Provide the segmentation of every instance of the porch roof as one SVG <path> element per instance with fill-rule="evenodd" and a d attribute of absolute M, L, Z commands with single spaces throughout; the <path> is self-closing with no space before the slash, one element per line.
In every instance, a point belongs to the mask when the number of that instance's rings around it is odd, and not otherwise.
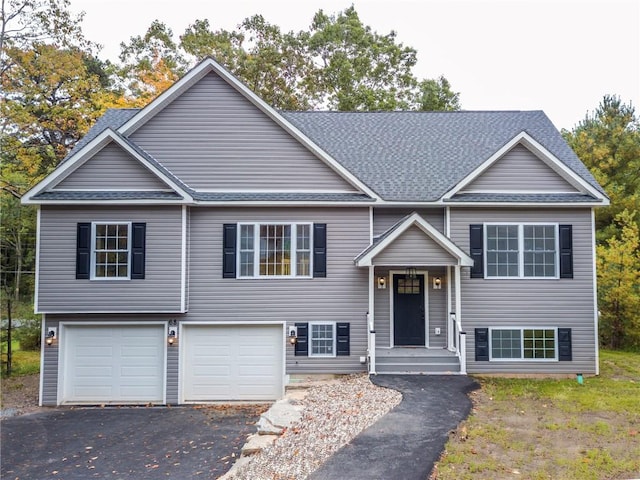
<path fill-rule="evenodd" d="M 466 253 L 417 213 L 415 212 L 402 219 L 374 240 L 373 243 L 362 252 L 354 259 L 356 266 L 361 267 L 372 266 L 374 258 L 395 242 L 401 235 L 414 226 L 416 227 L 454 258 L 459 266 L 473 266 L 474 262 Z"/>

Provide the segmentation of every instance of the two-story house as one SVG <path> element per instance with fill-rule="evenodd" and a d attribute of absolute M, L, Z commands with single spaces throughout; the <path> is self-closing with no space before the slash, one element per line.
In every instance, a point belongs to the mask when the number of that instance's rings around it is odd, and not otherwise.
<path fill-rule="evenodd" d="M 280 112 L 272 108 L 212 59 L 206 59 L 143 109 L 108 110 L 57 169 L 24 196 L 23 203 L 39 205 L 35 310 L 43 315 L 41 398 L 42 405 L 127 403 L 173 404 L 221 400 L 262 400 L 279 398 L 293 375 L 324 373 L 425 373 L 594 374 L 598 372 L 596 285 L 594 259 L 594 208 L 608 203 L 608 197 L 541 111 L 377 112 Z"/>

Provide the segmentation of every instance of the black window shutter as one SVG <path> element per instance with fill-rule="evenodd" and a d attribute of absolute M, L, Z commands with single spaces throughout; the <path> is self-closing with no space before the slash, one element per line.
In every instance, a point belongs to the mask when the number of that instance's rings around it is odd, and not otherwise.
<path fill-rule="evenodd" d="M 326 224 L 319 224 L 317 223 L 313 225 L 314 230 L 313 239 L 313 277 L 327 277 L 326 264 Z"/>
<path fill-rule="evenodd" d="M 89 279 L 90 277 L 91 238 L 91 223 L 77 223 L 77 241 L 76 264 L 76 279 Z"/>
<path fill-rule="evenodd" d="M 132 223 L 132 232 L 131 239 L 132 237 L 131 254 L 131 279 L 145 279 L 146 235 L 146 223 Z"/>
<path fill-rule="evenodd" d="M 237 224 L 223 224 L 223 278 L 236 278 L 236 248 Z"/>
<path fill-rule="evenodd" d="M 572 246 L 572 225 L 559 225 L 559 234 L 560 256 L 560 278 L 573 278 L 573 269 Z"/>
<path fill-rule="evenodd" d="M 489 351 L 488 332 L 488 328 L 475 328 L 475 361 L 489 361 Z"/>
<path fill-rule="evenodd" d="M 295 345 L 295 356 L 308 356 L 308 323 L 296 323 L 295 325 L 297 328 L 297 341 Z"/>
<path fill-rule="evenodd" d="M 336 324 L 337 336 L 337 350 L 336 354 L 339 356 L 350 356 L 350 324 L 347 322 L 341 322 Z"/>
<path fill-rule="evenodd" d="M 470 257 L 474 260 L 474 264 L 470 272 L 470 278 L 484 278 L 484 236 L 484 231 L 483 224 L 470 224 Z"/>
<path fill-rule="evenodd" d="M 558 328 L 558 343 L 559 361 L 572 361 L 572 352 L 571 329 L 569 328 Z"/>

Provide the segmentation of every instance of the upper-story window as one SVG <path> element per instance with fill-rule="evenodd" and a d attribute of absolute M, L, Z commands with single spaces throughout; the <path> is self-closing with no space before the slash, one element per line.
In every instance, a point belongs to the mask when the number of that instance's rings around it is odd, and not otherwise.
<path fill-rule="evenodd" d="M 130 275 L 130 223 L 94 223 L 93 226 L 92 278 L 115 278 L 128 279 Z"/>
<path fill-rule="evenodd" d="M 312 276 L 311 261 L 312 243 L 311 224 L 300 223 L 298 224 L 280 223 L 278 224 L 240 224 L 238 239 L 238 264 L 240 277 L 256 277 L 260 276 L 275 277 L 308 277 Z"/>
<path fill-rule="evenodd" d="M 507 277 L 554 278 L 558 277 L 558 226 L 553 224 L 485 224 L 486 263 L 486 277 Z"/>

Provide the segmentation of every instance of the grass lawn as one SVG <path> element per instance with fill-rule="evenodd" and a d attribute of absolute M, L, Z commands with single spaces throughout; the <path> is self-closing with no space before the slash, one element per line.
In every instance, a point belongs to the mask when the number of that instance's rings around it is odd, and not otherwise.
<path fill-rule="evenodd" d="M 39 373 L 40 367 L 40 350 L 30 351 L 26 351 L 20 350 L 20 346 L 19 342 L 14 340 L 12 343 L 12 375 L 15 376 Z M 2 363 L 1 367 L 2 371 L 1 373 L 3 378 L 5 376 L 5 372 L 7 356 L 7 343 L 2 341 L 1 348 L 1 357 Z"/>
<path fill-rule="evenodd" d="M 528 379 L 478 378 L 483 388 L 473 393 L 474 409 L 471 416 L 451 435 L 445 451 L 431 478 L 439 480 L 486 479 L 625 479 L 640 478 L 640 354 L 601 350 L 601 373 L 599 377 L 586 377 L 582 386 L 574 379 Z"/>

